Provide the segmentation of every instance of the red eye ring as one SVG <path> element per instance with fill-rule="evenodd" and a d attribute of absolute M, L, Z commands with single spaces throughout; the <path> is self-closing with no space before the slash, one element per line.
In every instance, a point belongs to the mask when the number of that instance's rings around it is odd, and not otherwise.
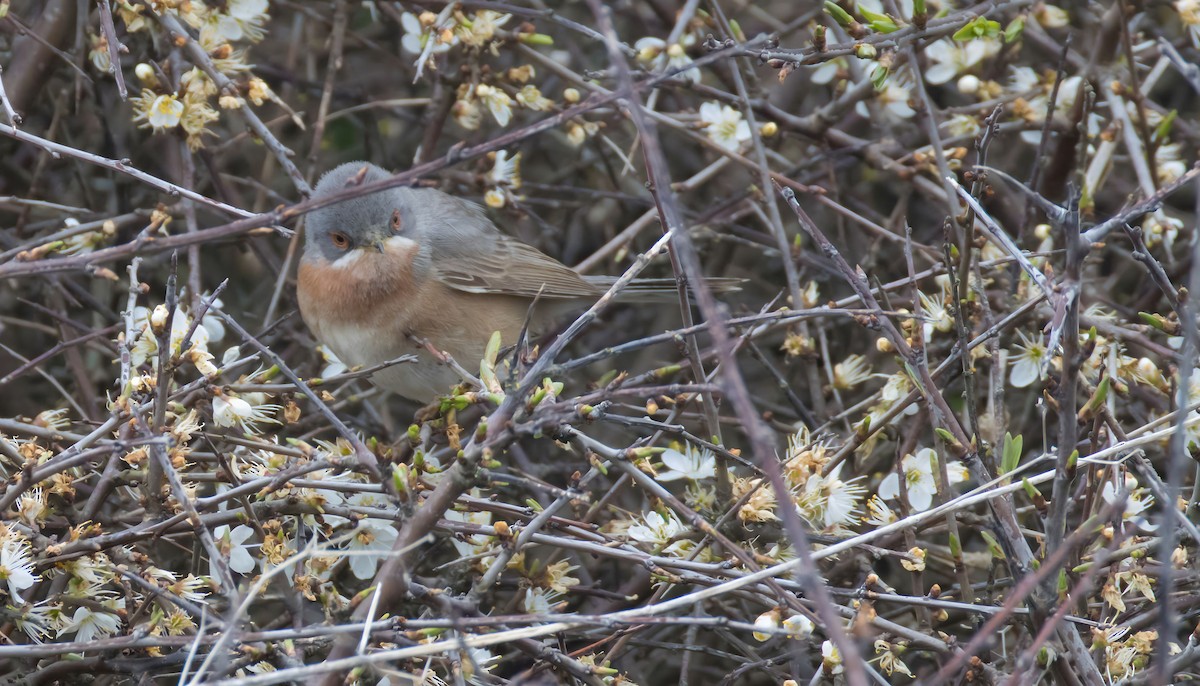
<path fill-rule="evenodd" d="M 399 233 L 402 228 L 402 219 L 400 211 L 401 210 L 395 209 L 392 214 L 390 222 L 391 230 L 395 233 Z"/>
<path fill-rule="evenodd" d="M 348 237 L 346 234 L 339 232 L 334 232 L 329 235 L 335 247 L 345 250 L 349 246 L 350 242 Z"/>

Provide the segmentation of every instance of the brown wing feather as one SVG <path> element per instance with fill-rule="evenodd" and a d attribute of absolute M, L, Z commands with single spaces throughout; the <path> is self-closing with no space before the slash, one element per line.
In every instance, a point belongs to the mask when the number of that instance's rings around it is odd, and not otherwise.
<path fill-rule="evenodd" d="M 465 292 L 513 295 L 533 297 L 539 295 L 545 298 L 577 298 L 597 295 L 603 291 L 573 270 L 533 247 L 505 235 L 500 235 L 495 238 L 494 250 L 441 257 L 435 261 L 435 278 L 447 286 Z"/>

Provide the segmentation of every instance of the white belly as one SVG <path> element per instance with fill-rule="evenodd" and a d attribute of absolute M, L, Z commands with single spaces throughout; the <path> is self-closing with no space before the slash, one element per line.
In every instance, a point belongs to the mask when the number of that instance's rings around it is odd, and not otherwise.
<path fill-rule="evenodd" d="M 415 354 L 419 361 L 401 363 L 375 373 L 370 378 L 375 385 L 418 402 L 428 402 L 438 395 L 445 394 L 460 381 L 458 374 L 448 367 L 435 360 L 429 353 L 406 338 L 381 337 L 377 333 L 351 325 L 330 327 L 335 330 L 322 331 L 322 340 L 346 366 L 372 366 L 398 358 L 406 354 Z M 479 364 L 475 361 L 462 361 L 468 370 L 471 364 Z"/>

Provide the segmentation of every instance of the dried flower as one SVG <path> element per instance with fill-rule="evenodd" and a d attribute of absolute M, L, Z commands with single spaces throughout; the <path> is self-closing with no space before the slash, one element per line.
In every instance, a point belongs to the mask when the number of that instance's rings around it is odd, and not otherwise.
<path fill-rule="evenodd" d="M 904 650 L 903 646 L 899 645 L 894 645 L 882 639 L 877 639 L 874 644 L 878 658 L 880 669 L 890 676 L 894 673 L 899 673 L 912 678 L 915 677 L 905 663 L 901 660 L 899 656 Z"/>
<path fill-rule="evenodd" d="M 470 131 L 477 130 L 480 126 L 482 122 L 482 112 L 474 98 L 461 96 L 455 102 L 451 109 L 451 114 L 460 127 Z"/>
<path fill-rule="evenodd" d="M 865 357 L 855 354 L 848 357 L 842 362 L 833 366 L 833 386 L 840 390 L 849 390 L 864 382 L 872 376 L 870 364 Z"/>
<path fill-rule="evenodd" d="M 924 549 L 918 547 L 914 547 L 908 550 L 908 557 L 903 557 L 900 559 L 902 567 L 908 571 L 913 572 L 920 572 L 925 570 L 927 553 Z"/>
<path fill-rule="evenodd" d="M 466 45 L 477 48 L 481 48 L 494 38 L 496 31 L 511 19 L 511 15 L 489 10 L 479 10 L 471 19 L 467 19 L 460 14 L 456 17 L 458 22 L 455 31 L 456 36 Z"/>
<path fill-rule="evenodd" d="M 88 53 L 88 58 L 94 68 L 98 71 L 104 73 L 108 73 L 111 66 L 111 57 L 107 40 L 103 34 L 94 34 L 89 31 L 88 38 L 90 49 Z"/>
<path fill-rule="evenodd" d="M 527 109 L 535 111 L 547 111 L 553 108 L 554 102 L 542 95 L 541 91 L 535 85 L 525 85 L 516 95 L 516 99 L 518 103 Z"/>
<path fill-rule="evenodd" d="M 762 483 L 761 479 L 738 478 L 732 483 L 734 499 L 740 500 L 749 493 L 749 496 L 745 503 L 738 511 L 738 518 L 744 521 L 755 522 L 775 521 L 779 518 L 774 512 L 776 505 L 776 499 L 774 491 L 769 485 Z"/>

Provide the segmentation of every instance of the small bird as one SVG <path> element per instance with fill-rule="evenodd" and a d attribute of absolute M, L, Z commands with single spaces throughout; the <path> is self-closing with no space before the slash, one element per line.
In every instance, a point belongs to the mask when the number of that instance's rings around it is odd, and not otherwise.
<path fill-rule="evenodd" d="M 459 374 L 413 342 L 423 340 L 438 351 L 445 352 L 465 368 L 477 372 L 492 332 L 499 331 L 504 345 L 514 344 L 536 298 L 532 324 L 536 330 L 573 309 L 581 309 L 604 293 L 614 278 L 585 276 L 527 244 L 501 233 L 478 205 L 430 188 L 399 187 L 334 204 L 308 214 L 305 246 L 298 273 L 298 298 L 302 317 L 317 339 L 347 365 L 374 365 L 414 352 L 418 362 L 392 366 L 373 375 L 375 385 L 422 403 L 460 383 Z M 388 171 L 362 161 L 345 163 L 325 173 L 314 190 L 314 198 L 327 197 L 346 188 L 390 177 Z M 662 279 L 634 283 L 630 293 L 646 295 L 667 290 Z"/>

